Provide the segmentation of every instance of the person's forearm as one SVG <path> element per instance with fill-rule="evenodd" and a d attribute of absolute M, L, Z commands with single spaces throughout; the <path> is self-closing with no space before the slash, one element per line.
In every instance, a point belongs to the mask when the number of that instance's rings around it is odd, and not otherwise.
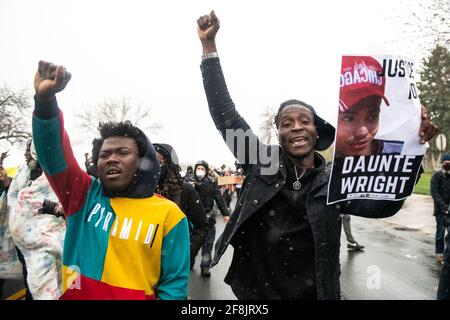
<path fill-rule="evenodd" d="M 32 121 L 33 139 L 39 161 L 51 185 L 63 207 L 66 213 L 70 215 L 78 211 L 84 203 L 84 199 L 91 182 L 90 178 L 78 165 L 73 153 L 68 135 L 64 128 L 63 114 L 59 109 L 55 98 L 47 106 L 35 98 L 36 102 Z"/>
<path fill-rule="evenodd" d="M 215 41 L 202 41 L 203 56 L 214 52 L 217 52 L 217 50 L 216 46 Z"/>
<path fill-rule="evenodd" d="M 59 109 L 55 95 L 48 99 L 42 99 L 42 98 L 35 95 L 34 99 L 35 101 L 34 115 L 41 119 L 48 119 L 53 118 L 58 116 L 59 112 Z"/>
<path fill-rule="evenodd" d="M 395 215 L 402 207 L 405 201 L 405 200 L 394 201 L 364 200 L 354 200 L 345 206 L 344 213 L 368 218 L 386 218 Z"/>
<path fill-rule="evenodd" d="M 203 59 L 201 66 L 204 86 L 211 116 L 217 128 L 221 133 L 223 138 L 226 138 L 227 129 L 231 129 L 235 130 L 240 129 L 247 131 L 250 127 L 237 111 L 229 93 L 227 87 L 221 67 L 220 62 L 218 58 Z"/>
<path fill-rule="evenodd" d="M 217 187 L 216 189 L 215 196 L 215 200 L 221 213 L 224 217 L 227 216 L 229 216 L 228 209 L 227 209 L 224 201 L 222 196 L 219 191 Z"/>

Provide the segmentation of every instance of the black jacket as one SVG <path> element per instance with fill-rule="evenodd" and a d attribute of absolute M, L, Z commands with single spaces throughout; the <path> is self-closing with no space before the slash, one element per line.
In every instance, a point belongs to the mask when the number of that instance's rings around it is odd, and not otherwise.
<path fill-rule="evenodd" d="M 194 259 L 198 252 L 205 242 L 209 230 L 205 212 L 201 203 L 198 195 L 193 186 L 189 184 L 183 183 L 182 190 L 180 197 L 180 202 L 179 206 L 181 210 L 185 213 L 188 219 L 190 226 L 190 247 L 191 259 Z M 192 265 L 193 261 L 191 261 L 191 269 Z"/>
<path fill-rule="evenodd" d="M 403 205 L 403 201 L 384 201 L 356 200 L 340 205 L 326 205 L 328 180 L 330 176 L 330 167 L 326 167 L 315 176 L 306 199 L 306 210 L 314 238 L 315 248 L 315 262 L 316 282 L 318 299 L 340 299 L 340 286 L 339 282 L 340 270 L 339 256 L 340 252 L 341 214 L 345 213 L 374 218 L 388 217 L 396 213 Z M 287 171 L 279 152 L 283 152 L 279 146 L 269 146 L 262 144 L 252 132 L 248 131 L 250 139 L 254 139 L 257 144 L 257 152 L 252 155 L 247 142 L 244 156 L 238 153 L 239 148 L 236 144 L 232 149 L 229 141 L 229 147 L 244 168 L 246 175 L 235 209 L 221 236 L 216 243 L 215 256 L 211 266 L 216 265 L 230 243 L 234 246 L 240 245 L 234 241 L 242 224 L 261 209 L 266 203 L 276 195 L 286 182 Z M 211 58 L 203 61 L 201 66 L 205 91 L 207 96 L 210 112 L 217 128 L 225 140 L 228 129 L 249 131 L 249 126 L 236 110 L 234 104 L 229 95 L 218 58 Z M 232 264 L 227 275 L 228 283 L 230 283 L 234 273 L 239 272 Z M 259 155 L 266 155 L 263 159 Z"/>
<path fill-rule="evenodd" d="M 160 194 L 168 198 L 177 204 L 186 216 L 189 222 L 190 236 L 191 269 L 192 269 L 195 258 L 199 250 L 205 242 L 209 230 L 209 226 L 207 221 L 205 212 L 201 202 L 199 196 L 192 185 L 184 183 L 179 173 L 179 163 L 177 155 L 173 147 L 167 144 L 155 143 L 153 145 L 156 151 L 162 154 L 167 160 L 167 166 L 170 173 L 161 177 L 156 190 Z M 175 184 L 175 191 L 173 193 L 168 191 L 168 188 L 164 188 L 164 184 L 169 184 L 171 183 Z"/>
<path fill-rule="evenodd" d="M 430 192 L 434 202 L 434 215 L 438 214 L 439 215 L 443 214 L 449 209 L 450 201 L 450 175 L 446 174 L 441 171 L 434 173 L 431 180 L 430 185 Z"/>
<path fill-rule="evenodd" d="M 214 201 L 216 201 L 218 208 L 224 217 L 229 215 L 228 209 L 227 209 L 223 198 L 218 187 L 217 183 L 208 175 L 209 167 L 207 163 L 202 160 L 195 165 L 194 170 L 194 183 L 195 189 L 199 195 L 202 204 L 205 209 L 205 212 L 208 213 L 212 211 L 214 206 Z M 206 170 L 206 176 L 202 180 L 198 180 L 198 179 L 195 175 L 195 171 L 199 165 L 203 165 Z"/>

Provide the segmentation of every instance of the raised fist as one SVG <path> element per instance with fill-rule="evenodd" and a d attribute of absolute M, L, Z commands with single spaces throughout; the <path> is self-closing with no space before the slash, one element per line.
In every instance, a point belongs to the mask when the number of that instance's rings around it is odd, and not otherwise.
<path fill-rule="evenodd" d="M 35 76 L 34 83 L 36 95 L 39 100 L 48 100 L 52 98 L 56 93 L 62 91 L 70 80 L 71 79 L 71 75 L 63 66 L 44 61 L 39 61 L 38 70 Z"/>
<path fill-rule="evenodd" d="M 212 12 L 208 15 L 201 16 L 197 21 L 198 27 L 198 33 L 199 37 L 202 42 L 213 41 L 215 40 L 215 37 L 220 27 L 220 22 L 216 15 L 214 11 L 210 11 Z"/>

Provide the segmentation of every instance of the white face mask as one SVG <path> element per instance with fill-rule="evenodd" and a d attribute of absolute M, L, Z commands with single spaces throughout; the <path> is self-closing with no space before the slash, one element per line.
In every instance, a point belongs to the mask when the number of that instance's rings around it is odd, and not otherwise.
<path fill-rule="evenodd" d="M 205 176 L 205 171 L 203 170 L 196 170 L 196 176 L 200 179 L 204 178 Z"/>

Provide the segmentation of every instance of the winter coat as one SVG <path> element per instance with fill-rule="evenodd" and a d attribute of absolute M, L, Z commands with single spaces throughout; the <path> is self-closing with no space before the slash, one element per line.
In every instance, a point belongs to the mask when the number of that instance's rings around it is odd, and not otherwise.
<path fill-rule="evenodd" d="M 450 200 L 450 175 L 445 173 L 441 170 L 434 173 L 431 180 L 430 185 L 430 192 L 434 202 L 434 215 L 440 215 L 444 213 L 449 210 Z"/>
<path fill-rule="evenodd" d="M 188 183 L 184 183 L 179 173 L 179 164 L 178 157 L 173 147 L 167 144 L 154 143 L 155 150 L 163 155 L 166 160 L 166 165 L 168 168 L 166 176 L 159 183 L 156 190 L 160 194 L 176 203 L 186 216 L 189 222 L 190 236 L 190 244 L 191 270 L 198 252 L 205 242 L 208 234 L 209 227 L 204 209 L 200 201 L 199 196 L 192 185 Z M 171 183 L 176 185 L 171 188 L 167 185 L 164 189 L 164 185 Z M 173 187 L 176 187 L 176 191 L 172 195 L 170 194 Z"/>
<path fill-rule="evenodd" d="M 30 180 L 31 171 L 27 165 L 22 165 L 11 184 L 8 193 L 9 225 L 12 236 L 16 245 L 23 255 L 26 263 L 28 287 L 34 300 L 49 300 L 58 299 L 62 293 L 62 278 L 61 280 L 63 250 L 66 227 L 64 219 L 51 215 L 39 213 L 45 199 L 57 202 L 57 198 L 43 172 L 36 180 Z"/>
<path fill-rule="evenodd" d="M 153 193 L 160 176 L 160 168 L 154 148 L 143 132 L 139 133 L 146 142 L 146 151 L 140 160 L 140 164 L 132 181 L 125 190 L 118 192 L 108 192 L 101 181 L 89 175 L 80 168 L 73 154 L 68 135 L 64 128 L 63 115 L 55 99 L 45 105 L 36 102 L 33 118 L 33 136 L 39 161 L 66 214 L 67 228 L 64 247 L 63 268 L 63 294 L 60 299 L 130 299 L 134 300 L 155 299 L 167 300 L 186 299 L 188 288 L 189 272 L 189 234 L 187 218 L 177 205 Z"/>
<path fill-rule="evenodd" d="M 259 210 L 276 195 L 285 184 L 287 175 L 286 166 L 279 154 L 284 151 L 278 146 L 270 146 L 262 144 L 252 132 L 249 126 L 236 110 L 234 104 L 229 95 L 218 58 L 204 59 L 201 66 L 204 85 L 210 112 L 215 125 L 226 142 L 227 130 L 242 131 L 247 133 L 250 139 L 256 142 L 256 152 L 252 154 L 249 148 L 245 149 L 244 155 L 238 153 L 239 148 L 235 145 L 230 149 L 242 165 L 246 175 L 235 209 L 221 236 L 216 242 L 215 255 L 212 265 L 217 264 L 229 244 L 239 246 L 234 240 L 244 222 L 254 215 L 258 214 Z M 306 206 L 307 215 L 311 226 L 315 244 L 315 262 L 316 282 L 318 299 L 340 299 L 340 263 L 339 258 L 340 250 L 341 214 L 351 214 L 373 218 L 382 218 L 392 216 L 402 207 L 404 201 L 396 201 L 354 200 L 341 205 L 327 205 L 327 188 L 330 175 L 330 167 L 325 167 L 322 172 L 317 174 L 307 195 Z M 238 272 L 232 264 L 226 278 L 233 279 L 233 273 Z M 270 264 L 260 267 L 267 268 Z"/>
<path fill-rule="evenodd" d="M 200 180 L 195 176 L 194 183 L 195 189 L 199 195 L 202 204 L 207 214 L 213 210 L 214 206 L 214 201 L 216 201 L 218 208 L 224 217 L 230 215 L 226 206 L 217 184 L 212 177 L 209 176 L 209 165 L 204 161 L 199 161 L 194 168 L 194 173 L 199 165 L 204 166 L 206 170 L 206 174 L 204 178 Z M 214 214 L 212 217 L 214 218 Z"/>

